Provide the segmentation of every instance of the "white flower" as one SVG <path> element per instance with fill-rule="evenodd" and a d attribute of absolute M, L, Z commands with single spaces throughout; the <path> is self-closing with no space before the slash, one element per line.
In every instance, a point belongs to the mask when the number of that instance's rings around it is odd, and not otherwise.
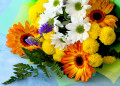
<path fill-rule="evenodd" d="M 58 19 L 57 21 L 57 17 L 54 21 L 54 31 L 57 32 L 59 31 L 59 27 L 64 27 L 60 21 Z"/>
<path fill-rule="evenodd" d="M 66 32 L 68 32 L 68 33 L 69 40 L 70 38 L 73 44 L 78 41 L 80 41 L 82 44 L 83 40 L 86 40 L 89 36 L 88 31 L 90 30 L 91 24 L 90 25 L 89 20 L 87 17 L 86 19 L 82 20 L 84 19 L 80 19 L 78 20 L 73 22 L 66 25 L 66 29 L 70 30 Z"/>
<path fill-rule="evenodd" d="M 60 47 L 60 50 L 64 50 L 62 49 L 67 48 L 67 44 L 68 44 L 67 40 L 63 34 L 58 32 L 59 33 L 57 33 L 51 36 L 54 36 L 51 38 L 52 40 L 51 44 L 56 46 L 55 47 L 55 48 Z"/>
<path fill-rule="evenodd" d="M 47 12 L 43 13 L 40 15 L 41 20 L 40 18 L 40 21 L 38 21 L 39 25 L 40 28 L 41 26 L 42 25 L 48 22 L 48 21 L 56 16 L 55 13 L 45 13 Z"/>
<path fill-rule="evenodd" d="M 46 11 L 51 13 L 54 12 L 57 14 L 63 14 L 63 9 L 62 11 L 63 4 L 63 0 L 49 0 L 49 2 L 44 4 L 44 6 L 46 9 Z"/>
<path fill-rule="evenodd" d="M 68 0 L 66 6 L 66 12 L 72 17 L 70 18 L 79 17 L 77 16 L 85 17 L 86 15 L 86 9 L 88 9 L 92 6 L 90 5 L 88 5 L 89 0 Z"/>

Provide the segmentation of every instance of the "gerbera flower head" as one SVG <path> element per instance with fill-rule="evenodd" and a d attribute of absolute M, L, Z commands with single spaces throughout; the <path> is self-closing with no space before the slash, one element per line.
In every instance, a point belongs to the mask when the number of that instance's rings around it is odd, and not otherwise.
<path fill-rule="evenodd" d="M 82 79 L 80 80 L 84 82 L 88 81 L 88 79 L 92 77 L 92 73 L 96 71 L 89 65 L 89 63 L 88 58 L 89 54 L 84 52 L 82 48 L 83 47 L 81 43 L 79 41 L 73 44 L 75 45 L 72 45 L 72 44 L 68 46 L 67 45 L 68 51 L 63 51 L 65 52 L 65 56 L 61 59 L 61 63 L 65 64 L 63 66 L 63 70 L 65 74 L 68 74 L 68 77 L 71 78 L 75 76 L 75 81 L 79 81 L 77 80 Z"/>
<path fill-rule="evenodd" d="M 24 53 L 21 47 L 23 47 L 30 50 L 38 48 L 38 47 L 34 45 L 33 46 L 29 46 L 31 45 L 29 44 L 25 41 L 28 37 L 36 37 L 38 34 L 38 29 L 33 26 L 30 26 L 29 22 L 27 20 L 25 23 L 25 29 L 21 23 L 16 24 L 12 25 L 14 26 L 10 28 L 9 33 L 8 33 L 6 38 L 7 38 L 6 46 L 10 47 L 11 48 L 12 48 L 11 52 L 13 52 L 15 54 L 19 54 L 19 56 L 25 55 L 24 54 Z"/>
<path fill-rule="evenodd" d="M 115 27 L 116 29 L 117 25 L 114 23 L 119 19 L 116 19 L 118 18 L 112 15 L 106 15 L 109 14 L 111 12 L 114 6 L 114 4 L 109 2 L 111 1 L 109 0 L 90 0 L 89 4 L 92 6 L 91 8 L 87 10 L 87 15 L 90 19 L 90 21 L 91 23 L 96 22 L 97 23 L 102 27 L 109 26 L 113 28 Z"/>

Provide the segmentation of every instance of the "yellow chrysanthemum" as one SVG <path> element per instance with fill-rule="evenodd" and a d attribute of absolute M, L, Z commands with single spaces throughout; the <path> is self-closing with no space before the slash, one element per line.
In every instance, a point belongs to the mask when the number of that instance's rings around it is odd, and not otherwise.
<path fill-rule="evenodd" d="M 43 7 L 44 3 L 47 3 L 49 1 L 47 0 L 38 0 L 36 4 L 37 7 L 39 12 L 42 13 L 44 12 L 45 8 Z"/>
<path fill-rule="evenodd" d="M 55 53 L 53 56 L 53 59 L 56 61 L 61 62 L 61 60 L 62 56 L 58 54 Z"/>
<path fill-rule="evenodd" d="M 101 29 L 97 23 L 93 23 L 91 26 L 89 33 L 88 31 L 90 38 L 97 39 L 100 33 Z"/>
<path fill-rule="evenodd" d="M 114 29 L 113 29 L 109 27 L 105 27 L 101 30 L 100 37 L 99 38 L 101 42 L 105 45 L 110 45 L 114 42 L 116 38 L 116 33 L 115 35 Z"/>
<path fill-rule="evenodd" d="M 36 20 L 40 15 L 40 14 L 36 8 L 37 8 L 35 5 L 31 7 L 29 11 L 29 19 L 33 24 Z"/>
<path fill-rule="evenodd" d="M 35 4 L 37 5 L 32 6 L 29 11 L 29 20 L 33 23 L 35 23 L 38 18 L 42 12 L 43 13 L 45 10 L 44 6 L 43 8 L 44 3 L 47 3 L 49 1 L 47 0 L 37 0 L 39 1 Z"/>
<path fill-rule="evenodd" d="M 44 40 L 45 38 L 46 40 L 51 38 L 53 36 L 51 35 L 55 33 L 56 32 L 52 31 L 48 33 L 43 33 Z"/>
<path fill-rule="evenodd" d="M 83 50 L 87 53 L 93 54 L 97 52 L 99 48 L 99 44 L 95 39 L 89 38 L 83 42 Z"/>
<path fill-rule="evenodd" d="M 44 40 L 42 46 L 43 51 L 47 54 L 49 55 L 53 55 L 55 53 L 55 49 L 53 45 L 51 45 L 51 40 Z"/>
<path fill-rule="evenodd" d="M 65 50 L 67 49 L 60 50 L 59 46 L 57 49 L 56 47 L 56 52 L 53 56 L 53 59 L 56 61 L 61 62 L 61 58 L 64 57 L 65 54 L 64 51 Z"/>
<path fill-rule="evenodd" d="M 103 62 L 103 58 L 101 56 L 101 54 L 100 56 L 97 52 L 96 54 L 93 54 L 88 57 L 89 63 L 90 66 L 95 67 L 99 67 Z"/>
<path fill-rule="evenodd" d="M 34 23 L 31 24 L 33 25 L 39 29 L 39 25 L 38 21 L 40 20 L 40 16 L 39 18 L 38 16 Z"/>
<path fill-rule="evenodd" d="M 115 62 L 116 60 L 116 58 L 112 56 L 105 56 L 103 59 L 104 63 L 109 64 L 111 64 Z"/>
<path fill-rule="evenodd" d="M 65 55 L 64 51 L 67 49 L 60 50 L 59 46 L 57 49 L 56 47 L 56 54 L 61 55 L 59 56 L 64 56 Z"/>

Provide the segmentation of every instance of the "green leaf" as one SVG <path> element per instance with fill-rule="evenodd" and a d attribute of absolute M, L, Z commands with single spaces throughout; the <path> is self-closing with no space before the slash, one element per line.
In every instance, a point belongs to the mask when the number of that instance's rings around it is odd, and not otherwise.
<path fill-rule="evenodd" d="M 14 71 L 15 76 L 9 77 L 11 78 L 7 81 L 1 84 L 9 84 L 17 80 L 22 80 L 20 79 L 26 78 L 32 76 L 35 72 L 36 75 L 33 76 L 37 77 L 38 75 L 38 69 L 34 69 L 33 67 L 28 65 L 28 64 L 19 63 L 19 64 L 14 65 L 15 69 L 14 67 L 15 73 Z"/>

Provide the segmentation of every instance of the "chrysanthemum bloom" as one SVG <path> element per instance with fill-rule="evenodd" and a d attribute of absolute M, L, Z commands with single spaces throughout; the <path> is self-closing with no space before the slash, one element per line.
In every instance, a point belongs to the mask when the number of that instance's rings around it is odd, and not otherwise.
<path fill-rule="evenodd" d="M 109 0 L 90 0 L 89 4 L 92 6 L 91 8 L 87 10 L 87 15 L 90 19 L 91 24 L 92 23 L 95 22 L 99 24 L 101 28 L 102 27 L 109 26 L 113 28 L 115 27 L 116 29 L 117 27 L 116 23 L 115 25 L 116 21 L 118 21 L 118 18 L 113 15 L 106 15 L 109 14 L 111 12 L 114 6 L 114 4 L 109 2 L 111 1 Z"/>
<path fill-rule="evenodd" d="M 29 22 L 27 20 L 25 23 L 25 29 L 21 23 L 16 24 L 12 25 L 14 26 L 10 28 L 9 33 L 9 35 L 8 33 L 6 38 L 8 39 L 6 43 L 6 47 L 7 46 L 10 48 L 12 48 L 11 51 L 12 52 L 15 54 L 19 54 L 19 56 L 25 55 L 24 54 L 24 53 L 21 47 L 23 47 L 30 50 L 38 48 L 38 47 L 34 45 L 32 46 L 31 46 L 24 40 L 31 36 L 32 37 L 36 37 L 38 34 L 38 29 L 33 26 L 30 26 Z"/>
<path fill-rule="evenodd" d="M 75 81 L 79 81 L 77 80 L 82 79 L 80 80 L 84 82 L 88 81 L 89 78 L 92 78 L 92 73 L 95 72 L 95 69 L 91 67 L 88 63 L 89 62 L 88 59 L 89 54 L 84 52 L 82 48 L 83 47 L 81 43 L 79 41 L 73 45 L 71 44 L 70 46 L 66 46 L 68 47 L 68 51 L 64 51 L 66 55 L 61 59 L 61 63 L 65 64 L 63 66 L 63 70 L 65 74 L 68 74 L 68 77 L 71 78 L 75 76 Z"/>

